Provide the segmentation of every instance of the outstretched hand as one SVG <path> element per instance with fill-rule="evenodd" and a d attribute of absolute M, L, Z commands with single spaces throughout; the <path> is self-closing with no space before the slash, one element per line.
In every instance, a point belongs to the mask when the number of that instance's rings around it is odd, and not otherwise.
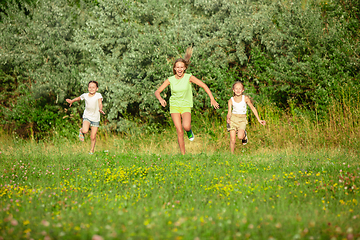
<path fill-rule="evenodd" d="M 66 103 L 67 101 L 70 105 L 68 106 L 71 107 L 73 102 L 71 99 L 66 99 Z"/>
<path fill-rule="evenodd" d="M 160 99 L 162 100 L 159 100 L 160 104 L 161 104 L 161 106 L 165 107 L 167 104 L 165 100 L 164 99 Z"/>
<path fill-rule="evenodd" d="M 266 125 L 266 121 L 265 120 L 261 120 L 258 122 L 264 126 Z"/>
<path fill-rule="evenodd" d="M 213 108 L 215 109 L 219 109 L 219 104 L 214 100 L 216 99 L 212 99 L 211 102 L 211 106 L 215 107 Z"/>

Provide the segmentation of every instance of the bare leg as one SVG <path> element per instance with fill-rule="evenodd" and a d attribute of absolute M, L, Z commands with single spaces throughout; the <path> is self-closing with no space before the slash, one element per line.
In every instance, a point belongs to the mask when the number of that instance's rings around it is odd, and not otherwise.
<path fill-rule="evenodd" d="M 96 136 L 98 129 L 98 127 L 93 127 L 92 125 L 91 130 L 90 138 L 91 140 L 91 148 L 90 152 L 93 153 L 94 153 L 94 150 L 96 142 Z"/>
<path fill-rule="evenodd" d="M 231 130 L 230 133 L 230 148 L 232 155 L 234 152 L 236 140 L 236 132 L 235 130 Z"/>
<path fill-rule="evenodd" d="M 88 133 L 90 126 L 90 122 L 86 121 L 83 121 L 82 127 L 80 131 L 84 134 Z"/>
<path fill-rule="evenodd" d="M 245 130 L 241 129 L 239 129 L 238 132 L 238 139 L 241 140 L 245 138 Z"/>
<path fill-rule="evenodd" d="M 182 119 L 182 125 L 185 131 L 190 131 L 191 129 L 191 113 L 187 112 L 186 112 L 181 115 Z"/>
<path fill-rule="evenodd" d="M 181 117 L 180 113 L 172 113 L 171 116 L 175 126 L 177 134 L 177 138 L 180 150 L 182 155 L 186 154 L 185 153 L 184 133 L 183 127 L 181 121 Z"/>

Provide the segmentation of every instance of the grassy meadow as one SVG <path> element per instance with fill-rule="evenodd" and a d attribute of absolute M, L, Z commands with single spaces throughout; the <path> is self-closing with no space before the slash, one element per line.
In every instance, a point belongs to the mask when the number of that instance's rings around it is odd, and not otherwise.
<path fill-rule="evenodd" d="M 248 127 L 249 143 L 245 146 L 237 145 L 235 155 L 229 153 L 229 136 L 222 121 L 212 121 L 209 115 L 193 116 L 194 142 L 186 141 L 186 156 L 179 155 L 175 129 L 169 128 L 160 133 L 147 133 L 119 136 L 100 129 L 95 155 L 88 155 L 90 142 L 87 137 L 84 143 L 77 141 L 77 132 L 71 140 L 60 136 L 38 142 L 20 139 L 1 132 L 0 152 L 0 239 L 189 239 L 193 240 L 212 239 L 360 239 L 360 218 L 359 203 L 360 199 L 359 132 L 358 108 L 331 109 L 327 121 L 318 121 L 291 111 L 282 115 L 274 108 L 257 106 L 261 115 L 267 122 L 265 128 L 251 119 Z"/>

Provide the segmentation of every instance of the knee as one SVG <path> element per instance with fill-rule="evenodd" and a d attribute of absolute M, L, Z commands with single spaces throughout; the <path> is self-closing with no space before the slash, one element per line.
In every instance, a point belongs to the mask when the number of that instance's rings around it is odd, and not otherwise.
<path fill-rule="evenodd" d="M 232 143 L 236 142 L 236 137 L 234 136 L 235 137 L 230 137 L 231 144 Z"/>
<path fill-rule="evenodd" d="M 91 141 L 95 141 L 96 139 L 96 135 L 92 136 L 94 135 L 90 136 Z"/>
<path fill-rule="evenodd" d="M 80 131 L 84 134 L 88 133 L 88 130 L 81 129 L 83 130 Z"/>
<path fill-rule="evenodd" d="M 188 125 L 184 125 L 183 127 L 185 131 L 190 131 L 191 129 L 191 125 L 190 124 Z"/>
<path fill-rule="evenodd" d="M 244 133 L 240 134 L 238 136 L 239 139 L 244 139 L 245 135 Z"/>
<path fill-rule="evenodd" d="M 241 129 L 242 130 L 239 130 L 238 134 L 238 138 L 241 139 L 243 139 L 245 136 L 245 131 Z"/>
<path fill-rule="evenodd" d="M 184 131 L 182 127 L 180 128 L 176 128 L 177 134 L 179 135 L 183 135 L 184 133 Z"/>

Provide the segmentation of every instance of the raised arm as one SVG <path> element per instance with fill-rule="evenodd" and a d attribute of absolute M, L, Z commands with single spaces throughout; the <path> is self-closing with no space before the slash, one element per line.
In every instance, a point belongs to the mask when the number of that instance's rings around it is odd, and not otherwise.
<path fill-rule="evenodd" d="M 245 101 L 252 111 L 256 117 L 260 124 L 264 125 L 264 126 L 266 125 L 266 121 L 265 120 L 261 120 L 256 109 L 251 102 L 251 101 L 248 96 L 245 96 Z"/>
<path fill-rule="evenodd" d="M 70 104 L 69 107 L 73 106 L 72 105 L 72 103 L 82 100 L 81 99 L 80 97 L 77 97 L 73 99 L 66 99 L 66 103 L 67 102 Z"/>
<path fill-rule="evenodd" d="M 203 82 L 195 77 L 196 76 L 191 76 L 190 78 L 190 82 L 191 82 L 203 88 L 208 95 L 209 95 L 211 102 L 211 106 L 212 106 L 216 109 L 220 108 L 219 107 L 219 105 L 216 101 L 207 85 Z"/>
<path fill-rule="evenodd" d="M 164 107 L 166 106 L 166 101 L 162 98 L 160 94 L 166 87 L 170 85 L 170 81 L 168 80 L 169 79 L 165 80 L 163 84 L 155 91 L 155 95 L 158 100 L 159 100 L 160 104 Z"/>

